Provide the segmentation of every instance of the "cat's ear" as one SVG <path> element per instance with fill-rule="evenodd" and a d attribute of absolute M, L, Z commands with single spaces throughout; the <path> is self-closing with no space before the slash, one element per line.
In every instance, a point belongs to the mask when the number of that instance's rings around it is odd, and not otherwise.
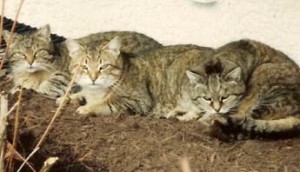
<path fill-rule="evenodd" d="M 70 57 L 72 58 L 76 57 L 76 55 L 80 52 L 81 48 L 81 45 L 75 40 L 71 39 L 67 39 L 65 42 L 69 52 Z"/>
<path fill-rule="evenodd" d="M 242 71 L 240 67 L 236 67 L 238 68 L 235 68 L 225 75 L 225 78 L 228 79 L 234 80 L 236 81 L 240 81 L 242 77 Z"/>
<path fill-rule="evenodd" d="M 50 27 L 48 24 L 38 29 L 36 33 L 37 36 L 44 38 L 48 41 L 52 40 L 51 39 L 51 32 Z"/>
<path fill-rule="evenodd" d="M 117 55 L 118 57 L 120 53 L 121 43 L 122 45 L 120 37 L 117 36 L 113 38 L 108 44 L 103 47 L 103 49 L 107 50 L 109 52 L 113 55 L 117 57 Z"/>
<path fill-rule="evenodd" d="M 4 38 L 5 42 L 8 42 L 10 37 L 10 32 L 6 30 L 3 30 L 3 40 Z"/>
<path fill-rule="evenodd" d="M 10 36 L 10 32 L 6 30 L 3 30 L 3 40 L 4 38 L 5 42 L 8 42 Z"/>
<path fill-rule="evenodd" d="M 9 42 L 11 32 L 7 31 L 8 30 L 3 30 L 3 38 L 7 44 L 8 40 Z M 22 36 L 16 33 L 15 34 L 14 32 L 13 37 L 12 43 L 13 43 L 21 37 Z"/>
<path fill-rule="evenodd" d="M 203 83 L 204 81 L 204 77 L 201 75 L 194 72 L 190 70 L 188 70 L 185 72 L 191 84 L 192 82 L 192 84 Z"/>

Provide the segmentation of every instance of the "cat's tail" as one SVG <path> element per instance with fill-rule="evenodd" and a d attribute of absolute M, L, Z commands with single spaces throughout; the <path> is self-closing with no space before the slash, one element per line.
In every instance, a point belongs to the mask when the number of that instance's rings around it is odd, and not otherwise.
<path fill-rule="evenodd" d="M 269 120 L 263 120 L 259 119 L 247 118 L 240 124 L 239 124 L 242 129 L 248 132 L 259 133 L 263 134 L 264 133 L 268 134 L 277 133 L 283 133 L 299 131 L 300 129 L 300 118 L 295 117 L 291 116 L 293 117 L 281 118 L 283 119 Z"/>

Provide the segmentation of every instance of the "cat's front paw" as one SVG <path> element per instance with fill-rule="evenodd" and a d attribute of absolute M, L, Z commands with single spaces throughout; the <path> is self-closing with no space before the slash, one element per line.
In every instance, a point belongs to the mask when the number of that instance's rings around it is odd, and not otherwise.
<path fill-rule="evenodd" d="M 14 87 L 10 89 L 9 93 L 13 95 L 17 92 L 20 91 L 20 87 L 16 86 L 14 86 Z"/>
<path fill-rule="evenodd" d="M 229 118 L 230 122 L 233 124 L 238 125 L 242 125 L 247 120 L 247 116 L 243 114 L 232 114 L 234 115 L 230 115 Z"/>
<path fill-rule="evenodd" d="M 205 125 L 210 126 L 214 125 L 216 123 L 223 125 L 227 125 L 228 123 L 228 119 L 225 115 L 219 114 L 205 114 L 204 116 L 203 114 L 203 118 L 202 116 L 198 121 Z"/>
<path fill-rule="evenodd" d="M 91 109 L 86 106 L 79 106 L 81 107 L 77 108 L 76 113 L 80 115 L 85 116 L 92 114 L 92 111 L 90 110 Z"/>
<path fill-rule="evenodd" d="M 164 117 L 165 119 L 174 118 L 176 117 L 178 112 L 174 110 L 166 114 L 164 114 L 158 117 L 161 118 L 163 119 Z"/>
<path fill-rule="evenodd" d="M 199 115 L 196 113 L 192 112 L 188 112 L 183 115 L 179 116 L 176 117 L 176 118 L 181 121 L 189 121 L 199 118 Z"/>
<path fill-rule="evenodd" d="M 62 96 L 56 99 L 56 104 L 59 105 L 62 103 L 63 103 L 63 100 L 64 102 L 65 103 L 69 103 L 70 102 L 70 98 L 68 95 L 65 99 L 64 101 L 64 97 L 65 96 Z"/>

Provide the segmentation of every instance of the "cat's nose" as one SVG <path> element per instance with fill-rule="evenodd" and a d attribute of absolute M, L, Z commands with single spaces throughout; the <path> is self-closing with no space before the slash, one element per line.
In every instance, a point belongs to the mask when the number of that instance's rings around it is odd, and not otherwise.
<path fill-rule="evenodd" d="M 34 64 L 35 59 L 33 57 L 29 56 L 27 57 L 26 58 L 26 59 L 30 66 L 32 66 L 33 62 Z"/>
<path fill-rule="evenodd" d="M 216 112 L 219 112 L 221 110 L 219 109 L 215 109 Z"/>
<path fill-rule="evenodd" d="M 96 72 L 90 72 L 89 75 L 90 75 L 90 79 L 91 79 L 93 83 L 98 79 L 98 73 Z"/>
<path fill-rule="evenodd" d="M 219 112 L 221 107 L 221 106 L 220 102 L 218 102 L 214 101 L 213 103 L 213 107 L 216 112 Z"/>
<path fill-rule="evenodd" d="M 98 79 L 96 78 L 91 78 L 93 85 L 94 85 L 96 80 Z"/>

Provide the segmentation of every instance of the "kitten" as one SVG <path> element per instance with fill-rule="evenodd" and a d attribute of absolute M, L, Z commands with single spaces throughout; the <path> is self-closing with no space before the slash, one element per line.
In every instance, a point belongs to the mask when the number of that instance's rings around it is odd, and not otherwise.
<path fill-rule="evenodd" d="M 197 106 L 198 107 L 208 113 L 216 113 L 217 115 L 211 115 L 212 125 L 220 119 L 225 127 L 229 125 L 242 128 L 244 131 L 254 133 L 277 133 L 290 132 L 300 128 L 300 120 L 299 116 L 300 106 L 300 75 L 299 66 L 281 52 L 261 43 L 249 40 L 242 40 L 230 43 L 218 49 L 214 57 L 215 60 L 221 62 L 223 68 L 219 75 L 220 84 L 216 83 L 211 85 L 216 88 L 211 89 L 210 84 L 203 82 L 203 77 L 195 76 L 189 77 L 191 81 L 196 81 L 199 85 L 204 83 L 207 87 L 194 87 L 193 94 L 198 93 L 199 97 L 202 97 Z M 235 84 L 228 87 L 228 83 L 222 83 L 222 79 L 226 79 L 230 70 L 234 73 L 233 77 L 228 77 L 235 80 Z M 203 102 L 207 99 L 211 107 L 215 107 L 213 112 L 208 105 Z M 207 79 L 214 78 L 218 80 L 218 76 L 211 74 Z M 222 102 L 220 106 L 216 105 L 215 100 Z M 209 91 L 209 94 L 201 94 Z M 216 94 L 219 99 L 215 98 Z"/>
<path fill-rule="evenodd" d="M 212 54 L 213 50 L 209 48 L 204 48 L 191 45 L 185 45 L 169 46 L 156 49 L 132 57 L 121 51 L 122 45 L 120 37 L 115 37 L 104 46 L 94 47 L 88 44 L 82 45 L 73 41 L 67 42 L 72 60 L 70 68 L 73 69 L 72 73 L 76 73 L 76 66 L 80 66 L 81 71 L 75 82 L 82 87 L 82 91 L 75 94 L 70 95 L 71 100 L 86 98 L 86 105 L 79 107 L 76 111 L 82 115 L 96 114 L 99 115 L 109 115 L 123 113 L 146 115 L 150 114 L 160 114 L 165 111 L 169 111 L 169 107 L 173 107 L 176 101 L 175 96 L 179 93 L 184 71 L 191 66 L 196 65 L 204 61 L 206 56 Z M 83 59 L 83 64 L 78 63 Z"/>
<path fill-rule="evenodd" d="M 50 28 L 48 24 L 35 31 L 26 33 L 21 35 L 16 33 L 14 34 L 12 42 L 8 52 L 8 60 L 11 66 L 12 73 L 13 77 L 14 86 L 11 91 L 13 93 L 15 92 L 17 87 L 21 86 L 26 89 L 31 89 L 36 91 L 47 95 L 52 98 L 56 98 L 64 94 L 66 87 L 69 81 L 69 76 L 67 72 L 69 61 L 68 53 L 67 53 L 65 45 L 61 44 L 54 44 L 51 39 Z M 8 31 L 4 31 L 4 38 L 7 43 L 9 40 L 10 34 Z"/>

